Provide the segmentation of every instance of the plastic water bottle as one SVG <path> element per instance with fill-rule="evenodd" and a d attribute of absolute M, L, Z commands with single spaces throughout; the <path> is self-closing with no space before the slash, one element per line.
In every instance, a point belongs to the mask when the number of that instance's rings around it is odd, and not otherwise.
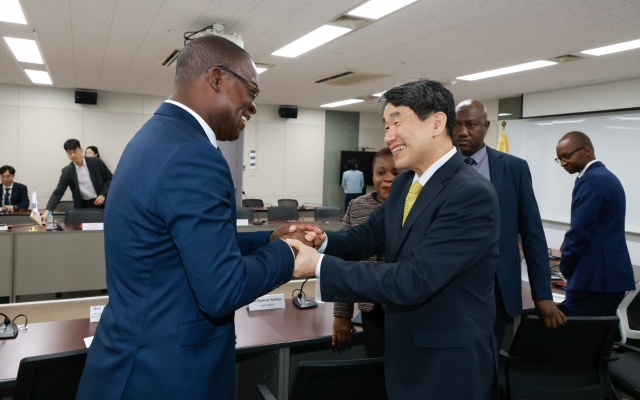
<path fill-rule="evenodd" d="M 52 211 L 49 211 L 49 214 L 47 215 L 46 222 L 46 229 L 47 231 L 51 231 L 55 230 L 55 225 L 53 216 Z"/>

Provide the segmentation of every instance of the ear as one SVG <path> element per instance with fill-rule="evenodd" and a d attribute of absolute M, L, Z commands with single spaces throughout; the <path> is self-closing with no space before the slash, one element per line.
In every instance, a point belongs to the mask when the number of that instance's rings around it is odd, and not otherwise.
<path fill-rule="evenodd" d="M 446 127 L 447 117 L 443 112 L 438 112 L 433 115 L 433 122 L 434 130 L 433 135 L 434 137 L 439 136 L 446 131 Z"/>
<path fill-rule="evenodd" d="M 211 87 L 214 91 L 219 92 L 221 89 L 220 85 L 221 81 L 221 73 L 220 69 L 214 67 L 209 71 L 207 72 L 206 76 L 207 82 Z"/>

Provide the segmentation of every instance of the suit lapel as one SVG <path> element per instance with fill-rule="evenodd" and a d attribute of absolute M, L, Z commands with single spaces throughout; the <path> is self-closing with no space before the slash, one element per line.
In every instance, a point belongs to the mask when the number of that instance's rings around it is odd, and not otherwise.
<path fill-rule="evenodd" d="M 503 181 L 505 165 L 504 160 L 501 153 L 487 146 L 487 154 L 489 162 L 490 180 L 494 186 L 495 190 L 498 195 L 501 193 L 501 189 Z"/>
<path fill-rule="evenodd" d="M 401 223 L 403 216 L 405 200 L 412 182 L 414 174 L 412 171 L 408 171 L 404 173 L 405 175 L 405 179 L 403 184 L 398 176 L 394 182 L 394 185 L 402 185 L 402 189 L 400 189 L 400 193 L 395 201 L 387 201 L 386 204 L 388 209 L 387 214 L 389 217 L 388 221 L 393 221 L 387 224 L 389 225 L 388 232 L 390 232 L 390 237 L 398 238 L 402 228 Z M 385 245 L 385 258 L 391 262 L 395 259 L 395 256 L 401 242 L 396 240 L 388 241 Z"/>
<path fill-rule="evenodd" d="M 188 124 L 192 127 L 199 133 L 208 141 L 209 141 L 207 136 L 199 122 L 188 112 L 182 108 L 171 103 L 163 102 L 160 106 L 156 111 L 156 114 L 164 115 L 180 119 Z"/>

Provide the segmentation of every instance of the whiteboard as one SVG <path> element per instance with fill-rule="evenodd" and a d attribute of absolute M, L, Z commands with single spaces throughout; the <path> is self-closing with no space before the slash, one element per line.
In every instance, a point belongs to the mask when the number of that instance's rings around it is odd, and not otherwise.
<path fill-rule="evenodd" d="M 510 146 L 511 154 L 526 160 L 530 166 L 534 190 L 543 220 L 565 223 L 570 223 L 571 196 L 577 174 L 570 175 L 553 160 L 557 157 L 555 150 L 557 143 L 564 134 L 574 130 L 581 131 L 589 136 L 593 144 L 596 157 L 612 172 L 619 178 L 626 193 L 626 232 L 640 233 L 640 147 L 640 111 L 577 115 L 562 117 L 552 117 L 507 121 L 506 132 Z"/>

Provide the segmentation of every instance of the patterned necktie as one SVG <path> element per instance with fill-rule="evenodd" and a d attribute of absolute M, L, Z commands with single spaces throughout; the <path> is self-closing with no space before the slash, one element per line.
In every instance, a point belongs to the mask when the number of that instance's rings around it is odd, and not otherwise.
<path fill-rule="evenodd" d="M 9 205 L 10 201 L 10 190 L 9 188 L 5 188 L 4 205 Z"/>
<path fill-rule="evenodd" d="M 473 158 L 469 157 L 463 160 L 466 165 L 472 166 L 476 164 L 476 162 Z"/>
<path fill-rule="evenodd" d="M 412 184 L 406 197 L 404 209 L 402 225 L 404 224 L 409 213 L 423 187 L 417 179 Z"/>

